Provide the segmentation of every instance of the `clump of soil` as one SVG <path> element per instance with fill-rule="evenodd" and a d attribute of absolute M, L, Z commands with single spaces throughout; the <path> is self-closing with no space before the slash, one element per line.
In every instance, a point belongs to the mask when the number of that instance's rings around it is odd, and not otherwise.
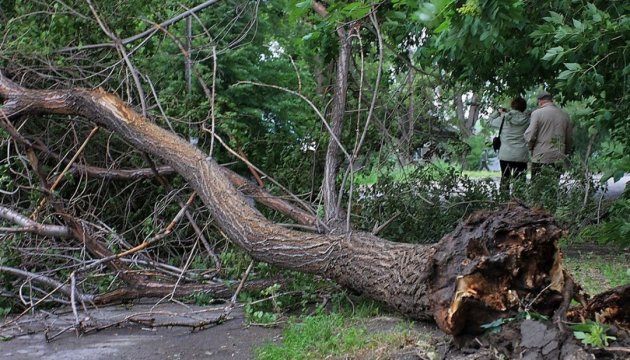
<path fill-rule="evenodd" d="M 510 359 L 517 358 L 527 360 L 575 360 L 598 359 L 627 359 L 630 355 L 630 334 L 626 331 L 614 329 L 612 331 L 616 339 L 605 348 L 594 348 L 584 345 L 574 337 L 571 331 L 564 333 L 556 326 L 550 322 L 527 319 L 528 320 L 516 321 L 504 325 L 497 331 L 488 333 L 481 336 L 463 336 L 455 339 L 451 346 L 444 349 L 440 354 L 446 359 Z"/>

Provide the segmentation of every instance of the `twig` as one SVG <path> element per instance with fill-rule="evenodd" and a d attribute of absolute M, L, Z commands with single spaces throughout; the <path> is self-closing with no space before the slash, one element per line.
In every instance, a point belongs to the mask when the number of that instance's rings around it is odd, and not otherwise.
<path fill-rule="evenodd" d="M 75 329 L 75 326 L 73 325 L 66 327 L 61 330 L 53 335 L 49 337 L 48 334 L 48 328 L 44 333 L 45 339 L 47 343 L 49 343 L 59 336 L 70 330 Z"/>
<path fill-rule="evenodd" d="M 199 242 L 194 242 L 193 246 L 190 252 L 190 254 L 185 264 L 174 285 L 173 284 L 173 289 L 170 295 L 170 299 L 169 300 L 173 301 L 178 286 L 184 276 L 184 274 L 188 269 L 194 257 Z"/>
<path fill-rule="evenodd" d="M 202 10 L 219 1 L 220 0 L 209 0 L 186 11 L 175 16 L 174 17 L 163 22 L 158 25 L 160 27 L 165 28 L 193 14 Z M 100 44 L 95 44 L 70 47 L 66 47 L 58 50 L 58 52 L 64 52 L 87 49 L 94 49 L 106 47 L 115 47 L 116 43 L 104 43 Z M 133 36 L 120 40 L 121 45 L 125 45 L 148 36 L 149 37 L 159 30 L 156 26 L 151 28 Z"/>
<path fill-rule="evenodd" d="M 219 317 L 220 322 L 226 319 L 230 314 L 235 306 L 237 298 L 239 294 L 242 289 L 245 282 L 255 262 L 252 260 L 249 265 L 244 274 L 239 285 L 236 290 L 232 296 L 228 305 L 224 309 L 223 313 Z"/>
<path fill-rule="evenodd" d="M 25 310 L 16 317 L 11 320 L 4 323 L 4 324 L 0 325 L 0 328 L 2 328 L 17 322 L 19 319 L 29 312 L 38 305 L 43 302 L 48 298 L 52 296 L 55 292 L 65 286 L 68 286 L 65 284 L 61 284 L 56 288 L 54 289 L 39 300 L 35 303 L 26 308 Z"/>
<path fill-rule="evenodd" d="M 76 336 L 78 337 L 80 334 L 80 329 L 81 327 L 78 312 L 76 306 L 76 279 L 75 272 L 73 271 L 70 276 L 70 284 L 71 292 L 70 294 L 71 306 L 75 321 L 74 323 Z"/>
<path fill-rule="evenodd" d="M 142 109 L 142 113 L 145 118 L 147 117 L 147 108 L 145 94 L 138 76 L 139 72 L 131 61 L 127 52 L 120 39 L 99 16 L 91 0 L 85 0 L 87 3 L 97 22 L 105 34 L 112 39 L 116 48 L 122 57 L 130 72 L 135 84 Z"/>
<path fill-rule="evenodd" d="M 64 177 L 67 172 L 75 161 L 85 148 L 90 140 L 96 133 L 99 129 L 99 127 L 95 126 L 88 135 L 82 144 L 71 159 L 66 165 L 62 171 L 57 177 L 51 186 L 49 191 L 54 191 Z M 47 202 L 47 197 L 43 197 L 36 209 L 33 212 L 31 216 L 33 220 L 37 218 L 39 212 Z"/>
<path fill-rule="evenodd" d="M 29 232 L 45 236 L 66 238 L 71 236 L 71 232 L 67 226 L 42 224 L 35 221 L 10 209 L 0 205 L 0 218 L 7 220 L 22 226 L 21 228 L 0 228 L 0 233 L 17 232 Z"/>
<path fill-rule="evenodd" d="M 354 163 L 365 140 L 375 107 L 382 74 L 383 62 L 383 43 L 382 38 L 375 13 L 376 9 L 373 9 L 369 16 L 377 35 L 378 42 L 379 58 L 377 74 L 372 98 L 361 137 L 354 149 L 350 160 L 349 167 L 351 180 L 350 181 L 350 190 L 348 196 L 348 209 L 352 209 L 352 203 L 354 180 L 353 181 L 354 171 Z M 350 211 L 348 210 L 346 222 L 346 231 L 350 231 Z M 361 89 L 362 87 L 363 69 L 362 68 L 361 77 Z"/>
<path fill-rule="evenodd" d="M 213 73 L 211 89 L 210 106 L 211 104 L 211 134 L 215 134 L 215 126 L 216 122 L 215 113 L 215 93 L 216 75 L 217 65 L 216 46 L 212 46 L 213 69 Z M 211 136 L 211 142 L 210 147 L 209 156 L 213 156 L 214 144 L 214 136 Z"/>
<path fill-rule="evenodd" d="M 372 229 L 372 234 L 375 235 L 376 235 L 386 227 L 389 225 L 397 218 L 401 215 L 400 211 L 397 211 L 393 216 L 384 223 L 382 225 L 378 226 L 378 224 L 375 224 L 373 231 Z"/>
<path fill-rule="evenodd" d="M 273 178 L 257 167 L 246 159 L 242 157 L 226 143 L 223 141 L 224 140 L 215 133 L 214 136 L 228 152 L 237 157 L 241 160 L 248 166 L 250 166 L 274 184 L 287 193 L 290 197 L 303 206 L 303 208 L 313 214 L 315 213 L 313 209 L 289 190 Z M 322 223 L 318 225 L 323 225 Z"/>
<path fill-rule="evenodd" d="M 95 267 L 105 262 L 120 258 L 139 251 L 144 249 L 153 243 L 165 237 L 171 233 L 173 229 L 176 224 L 184 215 L 187 208 L 192 202 L 195 196 L 194 192 L 189 198 L 186 204 L 180 210 L 166 228 L 163 232 L 149 239 L 144 241 L 140 244 L 131 249 L 122 252 L 117 254 L 103 258 L 81 269 L 80 271 L 84 271 Z"/>
<path fill-rule="evenodd" d="M 553 321 L 558 327 L 562 336 L 566 336 L 568 329 L 566 325 L 566 313 L 574 296 L 574 288 L 575 284 L 572 278 L 565 272 L 564 274 L 565 280 L 565 285 L 562 294 L 562 302 L 556 310 L 553 316 Z"/>
<path fill-rule="evenodd" d="M 65 295 L 70 297 L 72 293 L 71 287 L 67 285 L 67 282 L 63 283 L 46 276 L 38 274 L 15 268 L 4 266 L 0 266 L 0 273 L 4 272 L 9 274 L 23 278 L 33 282 L 41 284 L 54 288 L 53 293 L 59 291 Z M 91 295 L 80 295 L 80 298 L 84 298 L 89 301 L 93 298 Z"/>
<path fill-rule="evenodd" d="M 539 292 L 530 303 L 526 306 L 525 305 L 525 310 L 526 310 L 530 309 L 535 302 L 539 299 L 542 294 L 552 286 L 552 283 L 551 283 L 548 285 Z"/>

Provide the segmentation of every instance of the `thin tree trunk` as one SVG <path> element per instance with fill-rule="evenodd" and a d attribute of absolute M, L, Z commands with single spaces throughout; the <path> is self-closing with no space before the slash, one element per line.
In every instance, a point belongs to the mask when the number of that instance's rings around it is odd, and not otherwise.
<path fill-rule="evenodd" d="M 454 101 L 456 113 L 457 118 L 459 126 L 463 134 L 464 132 L 467 137 L 469 134 L 465 133 L 466 131 L 465 123 L 466 123 L 465 113 L 463 100 L 462 98 L 462 94 L 458 92 L 456 92 L 454 96 Z"/>
<path fill-rule="evenodd" d="M 468 132 L 468 133 L 472 134 L 473 132 L 474 126 L 475 126 L 478 119 L 480 107 L 478 101 L 478 95 L 475 93 L 472 94 L 471 102 L 469 108 L 468 117 L 465 125 Z"/>
<path fill-rule="evenodd" d="M 341 137 L 347 97 L 346 96 L 348 85 L 348 72 L 350 52 L 350 42 L 343 27 L 339 27 L 337 31 L 339 36 L 340 44 L 339 56 L 337 60 L 336 80 L 330 119 L 332 133 L 330 137 L 326 154 L 324 174 L 323 193 L 325 216 L 326 224 L 337 223 L 343 220 L 344 214 L 340 207 L 337 190 L 337 184 L 336 179 L 338 174 L 339 162 L 340 145 L 336 139 L 341 140 Z"/>
<path fill-rule="evenodd" d="M 411 162 L 411 145 L 414 133 L 415 119 L 415 98 L 414 87 L 415 71 L 411 69 L 410 70 L 407 77 L 407 82 L 409 94 L 409 102 L 407 116 L 401 117 L 399 119 L 399 129 L 400 133 L 399 148 L 403 164 L 405 165 Z"/>
<path fill-rule="evenodd" d="M 339 55 L 337 60 L 335 84 L 332 105 L 332 109 L 330 115 L 330 123 L 331 131 L 325 159 L 324 177 L 322 187 L 325 218 L 325 223 L 331 226 L 332 229 L 337 228 L 342 228 L 341 222 L 344 220 L 344 214 L 340 206 L 336 182 L 338 173 L 339 161 L 339 154 L 341 150 L 341 144 L 340 144 L 346 105 L 351 46 L 345 27 L 340 24 L 337 28 L 337 32 L 339 39 Z M 321 3 L 317 1 L 313 1 L 312 6 L 317 13 L 324 18 L 328 17 L 328 12 L 325 6 Z"/>

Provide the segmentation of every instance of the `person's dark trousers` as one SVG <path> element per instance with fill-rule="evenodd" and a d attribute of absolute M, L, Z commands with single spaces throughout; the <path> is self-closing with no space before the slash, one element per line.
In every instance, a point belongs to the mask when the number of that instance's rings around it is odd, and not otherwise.
<path fill-rule="evenodd" d="M 542 203 L 546 203 L 543 198 L 543 196 L 547 200 L 551 200 L 555 202 L 559 186 L 560 177 L 563 171 L 563 166 L 559 163 L 531 163 L 531 185 L 534 192 L 535 199 L 536 199 Z"/>
<path fill-rule="evenodd" d="M 524 186 L 524 181 L 526 173 L 527 167 L 527 162 L 523 162 L 509 161 L 500 160 L 501 176 L 500 188 L 502 192 L 509 193 L 510 187 L 510 183 L 513 183 L 517 187 L 517 181 L 523 184 L 519 184 L 521 187 Z"/>

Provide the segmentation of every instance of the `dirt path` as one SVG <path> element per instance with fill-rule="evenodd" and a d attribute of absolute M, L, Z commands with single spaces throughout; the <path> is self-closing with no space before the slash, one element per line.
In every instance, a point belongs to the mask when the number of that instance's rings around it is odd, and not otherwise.
<path fill-rule="evenodd" d="M 90 311 L 90 324 L 102 326 L 132 315 L 137 319 L 153 319 L 153 323 L 160 326 L 151 328 L 137 324 L 126 324 L 79 337 L 73 332 L 69 331 L 57 337 L 50 342 L 46 342 L 45 333 L 50 337 L 73 324 L 74 318 L 71 312 L 66 312 L 60 315 L 46 314 L 42 312 L 20 319 L 18 324 L 0 328 L 0 338 L 13 338 L 9 341 L 0 341 L 0 359 L 15 360 L 82 360 L 86 359 L 95 360 L 123 359 L 136 360 L 173 359 L 252 359 L 252 347 L 267 341 L 280 341 L 281 329 L 249 326 L 244 322 L 242 311 L 238 308 L 233 311 L 230 320 L 220 325 L 192 332 L 190 327 L 178 326 L 165 326 L 169 324 L 191 324 L 215 318 L 222 311 L 222 307 L 211 307 L 185 306 L 174 304 L 164 304 L 152 309 L 152 305 L 137 305 L 129 309 L 122 307 L 111 307 Z"/>

